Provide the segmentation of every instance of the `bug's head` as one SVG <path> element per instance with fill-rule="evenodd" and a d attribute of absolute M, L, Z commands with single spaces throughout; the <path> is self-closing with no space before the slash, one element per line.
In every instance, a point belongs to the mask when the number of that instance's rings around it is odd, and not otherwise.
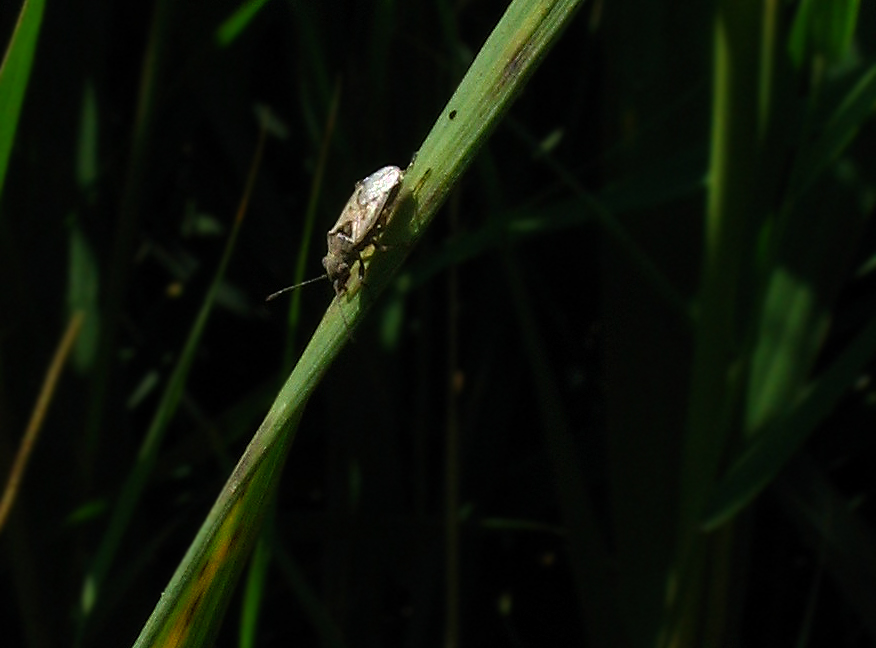
<path fill-rule="evenodd" d="M 326 271 L 326 274 L 334 287 L 336 294 L 341 294 L 345 290 L 350 274 L 350 265 L 342 256 L 338 255 L 328 254 L 322 260 L 322 264 Z"/>

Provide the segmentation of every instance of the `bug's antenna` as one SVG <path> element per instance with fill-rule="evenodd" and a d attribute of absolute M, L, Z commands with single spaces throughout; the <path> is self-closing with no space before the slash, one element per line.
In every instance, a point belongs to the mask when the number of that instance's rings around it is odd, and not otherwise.
<path fill-rule="evenodd" d="M 327 273 L 318 277 L 310 279 L 294 285 L 286 287 L 278 291 L 273 293 L 266 297 L 265 302 L 270 301 L 282 294 L 296 289 L 305 285 L 313 283 L 328 278 Z"/>

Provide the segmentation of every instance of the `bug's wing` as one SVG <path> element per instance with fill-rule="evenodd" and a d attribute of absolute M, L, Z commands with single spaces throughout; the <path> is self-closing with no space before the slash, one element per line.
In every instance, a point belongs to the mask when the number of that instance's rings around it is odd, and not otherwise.
<path fill-rule="evenodd" d="M 332 238 L 339 235 L 348 239 L 352 239 L 354 234 L 353 225 L 356 219 L 356 215 L 359 211 L 358 204 L 357 193 L 354 193 L 346 204 L 333 228 L 328 231 L 329 244 Z"/>
<path fill-rule="evenodd" d="M 358 192 L 354 194 L 357 198 L 360 209 L 360 217 L 353 224 L 353 238 L 356 243 L 363 243 L 374 234 L 384 210 L 397 194 L 401 184 L 404 174 L 397 166 L 387 166 L 364 179 Z"/>

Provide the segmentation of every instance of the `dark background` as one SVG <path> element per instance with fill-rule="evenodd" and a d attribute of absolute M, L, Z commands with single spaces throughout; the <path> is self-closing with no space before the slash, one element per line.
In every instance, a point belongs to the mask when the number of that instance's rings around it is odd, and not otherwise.
<path fill-rule="evenodd" d="M 613 473 L 637 474 L 639 491 L 675 482 L 693 349 L 689 332 L 586 209 L 591 198 L 607 207 L 685 299 L 693 299 L 699 284 L 710 131 L 712 49 L 711 2 L 587 2 L 456 188 L 399 280 L 414 288 L 379 300 L 309 404 L 286 465 L 275 522 L 277 559 L 264 593 L 259 645 L 321 645 L 320 618 L 304 603 L 309 590 L 349 646 L 436 646 L 444 641 L 443 511 L 447 428 L 458 424 L 461 462 L 461 641 L 462 645 L 574 646 L 594 644 L 571 561 L 599 562 L 626 573 L 618 616 L 631 645 L 655 645 L 664 572 L 637 555 L 668 556 L 666 529 L 675 528 L 674 502 L 619 498 Z M 73 233 L 86 239 L 96 266 L 90 284 L 102 305 L 114 279 L 122 282 L 122 306 L 106 366 L 95 356 L 67 369 L 52 404 L 9 526 L 0 538 L 0 621 L 6 646 L 72 646 L 83 579 L 167 379 L 217 267 L 259 135 L 253 106 L 267 103 L 288 130 L 288 137 L 269 141 L 237 247 L 157 465 L 109 575 L 108 592 L 85 625 L 83 645 L 131 645 L 279 386 L 284 353 L 298 354 L 333 296 L 328 282 L 307 287 L 294 349 L 286 327 L 287 301 L 264 303 L 264 296 L 291 282 L 321 142 L 330 139 L 306 277 L 319 275 L 325 235 L 358 180 L 386 164 L 407 165 L 507 3 L 310 3 L 275 0 L 226 48 L 215 43 L 216 27 L 237 8 L 233 2 L 49 2 L 0 208 L 0 470 L 4 476 L 70 311 Z M 865 551 L 838 557 L 851 572 L 864 574 L 853 591 L 826 566 L 823 511 L 808 518 L 776 487 L 748 511 L 729 646 L 874 645 L 860 610 L 876 593 Z M 874 484 L 873 389 L 867 374 L 801 451 L 795 474 L 852 515 L 868 539 Z M 569 545 L 546 424 L 556 415 L 571 442 L 562 450 L 583 479 L 608 558 Z M 872 231 L 864 229 L 849 262 L 819 366 L 827 366 L 860 324 L 873 316 L 873 279 L 851 272 L 873 253 Z M 867 125 L 848 155 L 862 187 L 874 190 L 873 127 Z M 150 46 L 157 56 L 144 139 L 134 142 L 145 57 Z M 626 436 L 612 432 L 663 402 L 666 416 Z M 546 384 L 525 349 L 535 334 L 556 401 L 538 391 Z M 216 645 L 234 644 L 240 603 L 234 598 Z M 127 277 L 110 276 L 123 228 L 128 234 Z M 856 39 L 853 70 L 873 65 L 872 38 Z M 0 35 L 11 34 L 17 2 L 0 7 Z M 873 33 L 874 11 L 865 5 L 857 33 Z M 639 521 L 646 532 L 624 537 L 618 520 Z M 332 94 L 340 89 L 337 120 L 326 129 Z M 522 291 L 534 322 L 521 319 L 517 291 Z M 780 16 L 786 32 L 797 4 L 787 2 Z M 788 92 L 807 98 L 805 72 Z M 103 392 L 96 371 L 110 372 Z"/>

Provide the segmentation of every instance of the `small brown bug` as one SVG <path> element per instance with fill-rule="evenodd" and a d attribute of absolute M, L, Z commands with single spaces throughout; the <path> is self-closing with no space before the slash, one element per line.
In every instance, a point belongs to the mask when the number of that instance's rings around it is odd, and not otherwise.
<path fill-rule="evenodd" d="M 327 234 L 327 255 L 321 260 L 327 274 L 280 290 L 268 296 L 266 302 L 280 295 L 304 285 L 326 278 L 330 280 L 337 296 L 345 294 L 353 265 L 359 261 L 359 280 L 364 279 L 364 265 L 361 253 L 368 247 L 375 244 L 384 227 L 404 177 L 404 172 L 397 166 L 386 166 L 357 183 L 351 196 L 334 226 Z"/>

